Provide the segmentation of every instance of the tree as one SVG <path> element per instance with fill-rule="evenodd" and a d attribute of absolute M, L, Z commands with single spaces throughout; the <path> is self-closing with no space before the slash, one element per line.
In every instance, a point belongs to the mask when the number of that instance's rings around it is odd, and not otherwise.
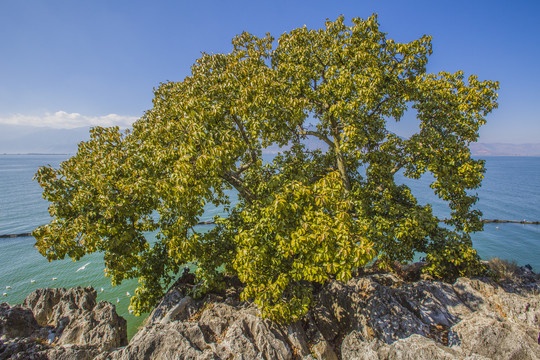
<path fill-rule="evenodd" d="M 341 17 L 316 31 L 303 27 L 282 35 L 276 42 L 268 33 L 263 39 L 244 32 L 233 40 L 233 50 L 227 54 L 203 54 L 183 81 L 165 83 L 155 90 L 154 106 L 124 134 L 117 128 L 93 128 L 90 141 L 81 143 L 76 155 L 57 168 L 43 167 L 35 174 L 50 204 L 51 223 L 34 231 L 39 251 L 50 260 L 67 257 L 78 259 L 88 252 L 103 251 L 107 273 L 113 283 L 138 276 L 140 285 L 130 303 L 137 312 L 147 311 L 157 302 L 183 264 L 194 263 L 197 267 L 198 286 L 193 290 L 196 295 L 220 286 L 223 273 L 235 274 L 245 285 L 242 297 L 256 301 L 264 315 L 283 322 L 300 318 L 309 308 L 314 284 L 321 284 L 331 278 L 344 281 L 376 257 L 384 263 L 411 261 L 415 252 L 426 252 L 429 264 L 427 271 L 444 279 L 478 272 L 480 260 L 472 247 L 470 233 L 482 229 L 479 210 L 472 209 L 478 197 L 470 192 L 480 186 L 485 164 L 470 157 L 469 144 L 477 140 L 479 127 L 485 123 L 485 117 L 496 105 L 498 83 L 471 76 L 465 82 L 463 72 L 430 74 L 425 71 L 432 44 L 429 35 L 403 45 L 385 37 L 374 15 L 366 20 L 355 18 L 349 27 Z M 441 224 L 428 205 L 420 205 L 408 187 L 395 182 L 398 171 L 415 180 L 427 172 L 435 177 L 431 187 L 449 206 L 452 216 Z M 416 110 L 420 130 L 406 140 L 387 130 L 387 122 L 400 120 L 410 107 Z M 222 207 L 224 215 L 215 218 L 216 226 L 206 233 L 196 228 L 207 206 Z M 263 162 L 262 153 L 269 145 L 285 149 L 269 163 Z M 325 149 L 309 150 L 305 141 L 314 138 L 325 144 Z M 157 241 L 150 244 L 143 234 L 155 231 Z"/>

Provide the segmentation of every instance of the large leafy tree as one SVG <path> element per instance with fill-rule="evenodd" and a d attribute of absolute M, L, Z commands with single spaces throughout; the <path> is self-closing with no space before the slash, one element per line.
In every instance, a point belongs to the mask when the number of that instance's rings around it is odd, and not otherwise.
<path fill-rule="evenodd" d="M 432 48 L 429 35 L 408 43 L 396 43 L 381 32 L 375 15 L 365 20 L 354 19 L 349 27 L 341 17 L 318 31 L 303 27 L 282 35 L 277 41 L 269 35 L 259 38 L 247 33 L 235 37 L 230 54 L 203 54 L 183 81 L 165 83 L 155 90 L 154 106 L 124 134 L 117 128 L 93 128 L 90 141 L 80 143 L 78 153 L 55 169 L 43 166 L 36 175 L 50 204 L 51 223 L 33 231 L 40 252 L 50 260 L 67 257 L 78 259 L 88 252 L 103 251 L 107 273 L 114 284 L 137 276 L 140 284 L 130 305 L 139 312 L 148 310 L 156 303 L 182 265 L 190 263 L 197 265 L 197 294 L 219 286 L 223 272 L 235 275 L 245 284 L 243 296 L 259 304 L 263 315 L 286 322 L 302 316 L 309 307 L 313 285 L 333 278 L 346 281 L 354 271 L 377 257 L 384 263 L 410 261 L 416 252 L 425 252 L 430 265 L 427 270 L 440 278 L 471 274 L 479 267 L 478 257 L 471 246 L 470 232 L 482 230 L 479 211 L 472 209 L 478 197 L 470 191 L 480 186 L 484 170 L 482 161 L 471 158 L 469 144 L 477 140 L 479 127 L 485 122 L 485 117 L 496 105 L 498 83 L 471 76 L 465 80 L 462 72 L 426 74 L 426 65 Z M 419 204 L 410 188 L 395 181 L 397 172 L 416 180 L 426 172 L 433 175 L 432 190 L 449 205 L 451 216 L 442 223 L 433 214 L 430 206 Z M 416 109 L 419 131 L 405 140 L 387 130 L 387 122 L 400 120 L 409 108 Z M 211 231 L 203 231 L 197 226 L 207 206 L 224 208 Z M 262 153 L 269 147 L 285 149 L 270 162 L 263 161 Z M 306 145 L 312 138 L 325 145 L 319 150 L 310 150 Z M 149 243 L 144 232 L 155 232 L 157 241 Z"/>

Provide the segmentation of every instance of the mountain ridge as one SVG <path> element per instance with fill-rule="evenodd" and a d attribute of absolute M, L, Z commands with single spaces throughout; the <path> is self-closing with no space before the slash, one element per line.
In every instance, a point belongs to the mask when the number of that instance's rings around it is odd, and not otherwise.
<path fill-rule="evenodd" d="M 47 127 L 35 127 L 6 124 L 0 124 L 0 154 L 73 154 L 77 152 L 78 143 L 89 139 L 89 134 L 90 126 L 70 129 L 58 129 Z M 470 146 L 472 155 L 477 156 L 540 156 L 540 143 L 530 143 L 518 144 L 497 142 L 493 143 L 472 143 Z M 308 148 L 313 149 L 327 146 L 321 140 L 311 138 L 306 141 Z M 271 146 L 263 151 L 270 154 L 280 152 L 280 148 Z"/>

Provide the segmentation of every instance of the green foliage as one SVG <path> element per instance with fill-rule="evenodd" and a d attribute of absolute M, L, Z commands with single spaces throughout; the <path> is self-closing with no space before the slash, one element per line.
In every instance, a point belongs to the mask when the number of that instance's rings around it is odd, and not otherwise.
<path fill-rule="evenodd" d="M 452 281 L 459 277 L 466 276 L 480 276 L 486 274 L 486 268 L 481 262 L 476 250 L 472 248 L 470 238 L 467 234 L 458 234 L 450 232 L 443 228 L 438 237 L 431 243 L 426 258 L 428 266 L 423 270 L 438 279 Z"/>
<path fill-rule="evenodd" d="M 244 226 L 237 236 L 238 252 L 234 265 L 239 275 L 240 280 L 246 284 L 243 295 L 247 299 L 252 298 L 261 306 L 263 314 L 280 321 L 296 320 L 306 312 L 310 303 L 311 283 L 323 283 L 330 278 L 341 280 L 349 279 L 353 270 L 363 265 L 373 257 L 372 243 L 365 238 L 366 226 L 360 221 L 354 219 L 351 211 L 353 204 L 346 194 L 339 172 L 328 170 L 327 174 L 321 179 L 309 185 L 296 181 L 289 182 L 275 195 L 257 203 L 242 212 Z"/>
<path fill-rule="evenodd" d="M 299 318 L 309 309 L 313 287 L 334 278 L 345 282 L 355 270 L 377 257 L 387 263 L 411 260 L 416 251 L 426 252 L 435 276 L 447 278 L 473 273 L 478 267 L 478 258 L 471 246 L 469 233 L 481 230 L 480 212 L 472 208 L 478 198 L 470 192 L 480 186 L 484 170 L 484 162 L 470 158 L 469 144 L 477 140 L 479 127 L 485 122 L 485 117 L 496 105 L 498 83 L 470 77 L 465 82 L 463 73 L 426 74 L 426 65 L 432 48 L 429 35 L 408 43 L 396 43 L 380 31 L 376 15 L 365 20 L 353 19 L 350 27 L 340 18 L 317 30 L 300 28 L 284 34 L 276 41 L 269 35 L 259 38 L 245 32 L 234 39 L 230 54 L 204 54 L 193 66 L 191 75 L 180 82 L 167 82 L 156 89 L 152 109 L 133 125 L 133 130 L 122 133 L 116 128 L 94 128 L 89 141 L 80 144 L 77 155 L 61 164 L 60 169 L 41 168 L 36 175 L 50 204 L 51 223 L 34 231 L 39 251 L 50 260 L 68 257 L 78 259 L 88 252 L 103 251 L 107 274 L 114 284 L 135 276 L 141 283 L 130 303 L 137 313 L 150 310 L 185 263 L 196 264 L 199 283 L 194 294 L 199 295 L 221 285 L 222 272 L 237 275 L 246 286 L 242 297 L 256 301 L 263 315 L 285 322 Z M 419 205 L 409 187 L 395 183 L 398 171 L 415 180 L 427 172 L 435 176 L 431 188 L 450 207 L 451 217 L 441 225 L 428 205 Z M 415 108 L 420 125 L 418 132 L 406 140 L 387 131 L 386 122 L 399 121 L 410 107 Z M 203 232 L 196 225 L 204 214 L 205 206 L 223 206 L 225 214 L 211 231 Z M 266 165 L 262 159 L 263 151 L 270 146 L 287 148 Z M 326 144 L 326 150 L 308 150 L 304 144 L 312 137 Z M 151 230 L 157 234 L 157 242 L 150 244 L 143 234 Z M 232 188 L 238 197 L 233 206 Z"/>

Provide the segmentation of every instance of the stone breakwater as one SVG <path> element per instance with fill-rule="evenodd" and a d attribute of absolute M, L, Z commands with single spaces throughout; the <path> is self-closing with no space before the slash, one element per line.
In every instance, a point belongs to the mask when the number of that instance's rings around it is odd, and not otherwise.
<path fill-rule="evenodd" d="M 535 274 L 522 267 L 520 276 L 516 281 L 500 284 L 487 279 L 460 278 L 453 284 L 425 280 L 408 282 L 392 274 L 368 274 L 354 278 L 346 283 L 331 281 L 317 291 L 314 307 L 302 321 L 286 326 L 261 319 L 255 306 L 238 298 L 242 286 L 230 279 L 228 288 L 220 294 L 211 294 L 197 301 L 187 295 L 193 283 L 191 274 L 185 275 L 173 286 L 150 315 L 146 323 L 126 346 L 125 323 L 115 314 L 113 305 L 96 303 L 93 289 L 39 290 L 31 294 L 21 306 L 10 307 L 3 303 L 0 312 L 0 358 L 31 358 L 27 354 L 40 358 L 61 359 L 252 359 L 452 359 L 540 359 L 540 285 Z M 54 328 L 56 335 L 51 345 L 44 341 Z"/>

